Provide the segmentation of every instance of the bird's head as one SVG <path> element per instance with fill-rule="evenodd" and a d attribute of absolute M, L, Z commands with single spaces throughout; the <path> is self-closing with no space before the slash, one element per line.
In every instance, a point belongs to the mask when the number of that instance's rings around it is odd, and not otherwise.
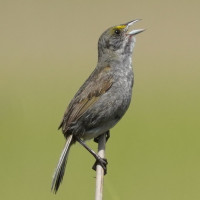
<path fill-rule="evenodd" d="M 129 32 L 128 31 L 129 27 L 139 20 L 140 19 L 136 19 L 127 23 L 111 27 L 112 28 L 109 28 L 100 36 L 98 44 L 99 57 L 102 56 L 104 55 L 102 54 L 112 54 L 110 55 L 117 54 L 131 54 L 133 50 L 134 44 L 135 41 L 134 36 L 144 31 L 144 29 L 133 30 Z"/>

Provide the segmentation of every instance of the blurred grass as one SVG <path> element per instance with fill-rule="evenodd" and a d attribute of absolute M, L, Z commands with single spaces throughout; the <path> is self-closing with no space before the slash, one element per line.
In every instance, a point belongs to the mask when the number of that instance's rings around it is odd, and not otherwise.
<path fill-rule="evenodd" d="M 200 29 L 197 25 L 199 17 L 199 1 L 173 1 L 150 1 L 126 1 L 120 2 L 101 2 L 79 1 L 72 3 L 64 1 L 1 1 L 0 14 L 1 43 L 0 56 L 0 130 L 0 150 L 1 154 L 0 177 L 0 198 L 7 199 L 94 199 L 95 173 L 90 169 L 94 161 L 90 155 L 77 144 L 72 148 L 69 158 L 66 175 L 57 196 L 50 193 L 51 178 L 64 144 L 64 138 L 57 128 L 67 105 L 77 90 L 96 65 L 97 55 L 97 39 L 102 32 L 110 26 L 137 18 L 145 19 L 136 25 L 139 29 L 147 27 L 147 31 L 138 36 L 134 56 L 135 82 L 133 100 L 129 110 L 121 122 L 112 129 L 106 152 L 109 163 L 108 168 L 108 174 L 105 178 L 104 199 L 171 200 L 195 200 L 200 199 L 200 165 L 199 156 L 200 152 L 199 143 L 199 104 L 200 100 L 199 87 L 200 83 L 199 74 L 199 37 Z M 96 145 L 89 141 L 90 146 L 96 149 Z"/>

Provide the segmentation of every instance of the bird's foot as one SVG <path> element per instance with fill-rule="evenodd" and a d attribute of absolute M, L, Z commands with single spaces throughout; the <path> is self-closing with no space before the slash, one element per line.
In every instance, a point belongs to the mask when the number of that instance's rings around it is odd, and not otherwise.
<path fill-rule="evenodd" d="M 92 168 L 92 169 L 96 171 L 97 164 L 98 166 L 100 163 L 101 166 L 104 170 L 104 175 L 108 174 L 107 173 L 107 165 L 108 163 L 106 158 L 104 158 L 98 157 L 98 158 L 94 164 Z"/>

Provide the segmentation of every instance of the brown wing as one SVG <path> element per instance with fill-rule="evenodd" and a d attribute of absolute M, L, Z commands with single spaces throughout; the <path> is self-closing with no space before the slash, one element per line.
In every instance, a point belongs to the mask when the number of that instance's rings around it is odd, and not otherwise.
<path fill-rule="evenodd" d="M 71 102 L 67 109 L 65 113 L 62 121 L 59 127 L 60 128 L 62 127 L 64 133 L 66 133 L 71 123 L 76 121 L 96 102 L 97 102 L 100 97 L 109 90 L 113 83 L 112 76 L 110 73 L 110 66 L 109 66 L 104 67 L 104 68 L 93 73 L 85 83 L 80 89 Z"/>

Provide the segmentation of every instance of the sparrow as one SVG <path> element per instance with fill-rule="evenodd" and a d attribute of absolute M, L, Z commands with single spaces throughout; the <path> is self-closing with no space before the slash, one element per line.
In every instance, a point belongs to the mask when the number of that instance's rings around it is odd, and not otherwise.
<path fill-rule="evenodd" d="M 98 137 L 102 134 L 106 133 L 109 138 L 109 130 L 116 125 L 126 112 L 130 104 L 132 95 L 132 90 L 134 82 L 134 76 L 132 66 L 132 55 L 135 42 L 135 38 L 134 36 L 144 31 L 144 29 L 133 30 L 128 32 L 129 27 L 140 19 L 137 19 L 132 21 L 109 28 L 100 36 L 98 43 L 98 60 L 96 68 L 85 82 L 80 88 L 71 101 L 65 112 L 59 128 L 62 132 L 66 140 L 66 142 L 53 176 L 52 187 L 51 186 L 52 191 L 56 193 L 59 187 L 64 175 L 68 156 L 71 146 L 76 142 L 80 143 L 83 146 L 95 157 L 97 163 L 103 167 L 105 175 L 106 171 L 107 160 L 102 158 L 85 144 L 86 140 L 94 139 L 98 142 Z M 93 165 L 94 170 L 96 165 Z"/>

